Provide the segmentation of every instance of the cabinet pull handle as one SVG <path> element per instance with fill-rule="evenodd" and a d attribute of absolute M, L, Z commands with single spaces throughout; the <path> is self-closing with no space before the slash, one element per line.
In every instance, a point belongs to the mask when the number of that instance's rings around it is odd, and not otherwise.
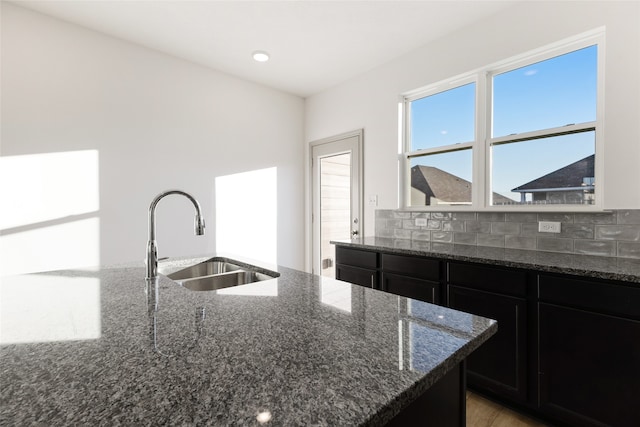
<path fill-rule="evenodd" d="M 374 288 L 374 274 L 371 274 L 371 288 Z"/>
<path fill-rule="evenodd" d="M 515 308 L 516 334 L 516 345 L 515 352 L 516 350 L 516 355 L 518 355 L 519 341 L 519 308 L 516 304 Z M 519 360 L 517 363 L 519 364 Z"/>

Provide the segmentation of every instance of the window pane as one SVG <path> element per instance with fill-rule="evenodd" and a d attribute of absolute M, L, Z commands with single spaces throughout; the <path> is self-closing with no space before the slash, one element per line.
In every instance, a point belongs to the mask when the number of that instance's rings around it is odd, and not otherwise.
<path fill-rule="evenodd" d="M 493 79 L 493 138 L 507 135 L 551 128 L 572 124 L 596 121 L 597 52 L 597 45 L 586 48 L 497 75 Z"/>
<path fill-rule="evenodd" d="M 475 132 L 475 82 L 416 100 L 411 102 L 411 115 L 410 128 L 411 136 L 410 151 L 417 150 L 473 141 Z"/>
<path fill-rule="evenodd" d="M 594 194 L 595 131 L 574 134 L 492 146 L 492 177 L 493 205 L 516 204 L 591 204 L 595 203 Z"/>
<path fill-rule="evenodd" d="M 471 204 L 472 149 L 466 149 L 460 151 L 429 155 L 412 158 L 410 162 L 411 170 L 411 206 L 426 206 L 460 204 Z"/>

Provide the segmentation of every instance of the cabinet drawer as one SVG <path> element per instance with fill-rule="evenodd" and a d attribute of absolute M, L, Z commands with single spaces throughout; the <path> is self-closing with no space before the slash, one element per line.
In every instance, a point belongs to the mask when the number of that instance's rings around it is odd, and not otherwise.
<path fill-rule="evenodd" d="M 336 263 L 354 266 L 358 267 L 376 269 L 378 266 L 378 254 L 375 252 L 366 251 L 348 248 L 338 246 L 336 249 Z"/>
<path fill-rule="evenodd" d="M 524 297 L 526 296 L 527 273 L 523 271 L 512 269 L 504 269 L 468 264 L 449 263 L 449 283 L 503 294 Z"/>
<path fill-rule="evenodd" d="M 539 275 L 539 299 L 548 302 L 615 315 L 640 319 L 640 287 L 634 287 L 580 279 L 547 275 Z"/>
<path fill-rule="evenodd" d="M 382 254 L 382 270 L 427 280 L 435 281 L 439 281 L 440 277 L 440 262 L 437 260 L 420 257 L 407 256 L 387 254 Z"/>
<path fill-rule="evenodd" d="M 382 283 L 381 290 L 394 294 L 431 303 L 435 304 L 439 304 L 440 300 L 439 282 L 428 281 L 384 272 L 382 275 Z"/>
<path fill-rule="evenodd" d="M 338 264 L 336 267 L 336 279 L 359 285 L 371 288 L 377 288 L 377 272 L 373 270 L 364 269 L 356 267 L 342 265 Z"/>

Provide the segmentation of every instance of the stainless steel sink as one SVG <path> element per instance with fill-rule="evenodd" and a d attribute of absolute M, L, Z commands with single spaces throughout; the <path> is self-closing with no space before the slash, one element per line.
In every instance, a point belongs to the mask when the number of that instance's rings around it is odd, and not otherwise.
<path fill-rule="evenodd" d="M 192 266 L 183 269 L 166 276 L 173 280 L 180 280 L 193 278 L 213 275 L 235 271 L 239 270 L 242 268 L 235 264 L 222 260 L 208 260 Z"/>
<path fill-rule="evenodd" d="M 262 280 L 272 279 L 272 277 L 264 275 L 261 277 L 260 273 L 242 270 L 239 270 L 230 272 L 197 278 L 184 280 L 181 283 L 184 287 L 193 291 L 205 291 L 216 290 L 256 282 Z"/>
<path fill-rule="evenodd" d="M 175 281 L 186 288 L 195 291 L 207 291 L 216 290 L 271 279 L 278 277 L 280 274 L 275 272 L 225 258 L 220 257 L 216 257 L 188 267 L 167 275 L 167 277 Z"/>

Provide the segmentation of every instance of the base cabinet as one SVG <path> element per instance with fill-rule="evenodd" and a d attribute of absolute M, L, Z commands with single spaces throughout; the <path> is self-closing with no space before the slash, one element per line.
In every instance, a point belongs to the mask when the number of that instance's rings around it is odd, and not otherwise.
<path fill-rule="evenodd" d="M 461 362 L 414 401 L 400 413 L 384 426 L 389 427 L 434 426 L 443 427 L 464 427 L 466 423 L 466 404 L 465 363 Z"/>
<path fill-rule="evenodd" d="M 377 271 L 352 266 L 337 264 L 336 267 L 336 278 L 340 280 L 359 285 L 376 289 L 378 288 L 377 283 Z"/>
<path fill-rule="evenodd" d="M 470 386 L 507 398 L 518 403 L 527 403 L 527 375 L 528 354 L 527 335 L 528 318 L 527 307 L 527 273 L 521 270 L 497 268 L 459 263 L 449 263 L 447 293 L 448 307 L 497 320 L 498 324 L 498 332 L 486 342 L 468 358 L 467 371 L 467 381 Z"/>
<path fill-rule="evenodd" d="M 539 288 L 540 301 L 538 305 L 539 331 L 539 380 L 540 409 L 550 416 L 571 425 L 631 427 L 640 425 L 640 288 L 562 277 L 540 275 Z"/>
<path fill-rule="evenodd" d="M 394 294 L 435 304 L 441 304 L 441 261 L 422 257 L 404 256 L 360 250 L 351 248 L 336 247 L 336 279 L 380 290 Z"/>
<path fill-rule="evenodd" d="M 422 257 L 404 256 L 382 253 L 381 256 L 381 272 L 382 276 L 381 285 L 381 290 L 398 295 L 418 300 L 435 304 L 441 304 L 441 261 Z"/>
<path fill-rule="evenodd" d="M 378 278 L 378 253 L 370 251 L 364 251 L 350 248 L 336 247 L 336 279 L 376 289 L 379 289 Z"/>
<path fill-rule="evenodd" d="M 440 284 L 437 282 L 428 281 L 391 273 L 382 272 L 381 290 L 394 294 L 435 304 L 440 304 Z"/>
<path fill-rule="evenodd" d="M 339 279 L 372 287 L 402 296 L 446 305 L 452 308 L 497 320 L 498 332 L 467 358 L 466 380 L 471 388 L 549 421 L 550 425 L 590 427 L 640 427 L 640 285 L 578 276 L 468 262 L 383 252 L 355 250 L 343 258 L 337 253 Z"/>
<path fill-rule="evenodd" d="M 640 322 L 543 303 L 539 305 L 540 328 L 540 407 L 547 413 L 572 425 L 589 426 L 640 426 Z"/>
<path fill-rule="evenodd" d="M 527 383 L 526 378 L 527 349 L 526 344 L 526 303 L 524 299 L 450 285 L 448 289 L 449 307 L 477 315 L 498 320 L 498 332 L 467 358 L 467 380 L 469 385 L 488 390 L 496 394 L 513 398 L 519 400 L 526 400 Z"/>

